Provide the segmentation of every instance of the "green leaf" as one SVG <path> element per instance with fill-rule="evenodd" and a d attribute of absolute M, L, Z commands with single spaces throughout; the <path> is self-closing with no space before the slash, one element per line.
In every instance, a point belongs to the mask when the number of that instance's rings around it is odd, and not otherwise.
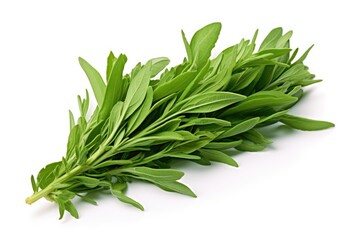
<path fill-rule="evenodd" d="M 199 149 L 200 156 L 210 161 L 218 162 L 227 164 L 231 166 L 238 167 L 238 165 L 236 161 L 226 154 L 220 151 L 211 149 Z"/>
<path fill-rule="evenodd" d="M 303 62 L 307 57 L 309 53 L 314 46 L 315 45 L 311 45 L 299 59 L 292 64 L 293 65 L 300 64 L 298 63 L 303 63 Z"/>
<path fill-rule="evenodd" d="M 144 139 L 148 140 L 159 141 L 174 141 L 178 140 L 180 141 L 184 139 L 184 137 L 180 134 L 176 132 L 168 131 L 163 132 L 157 133 L 153 135 L 148 137 L 144 137 Z"/>
<path fill-rule="evenodd" d="M 174 98 L 175 98 L 176 94 L 175 93 L 170 95 L 169 95 L 157 101 L 156 102 L 151 108 L 149 114 L 155 111 L 155 110 L 160 108 L 161 106 L 170 101 Z"/>
<path fill-rule="evenodd" d="M 79 62 L 82 68 L 86 74 L 92 87 L 94 94 L 99 106 L 101 106 L 104 98 L 105 92 L 105 84 L 101 76 L 96 69 L 92 67 L 89 63 L 80 57 L 79 58 Z"/>
<path fill-rule="evenodd" d="M 288 110 L 282 110 L 284 111 L 280 111 L 265 117 L 260 118 L 259 124 L 260 123 L 265 122 L 270 120 L 277 119 L 288 112 Z"/>
<path fill-rule="evenodd" d="M 150 77 L 154 77 L 164 69 L 170 62 L 170 60 L 168 58 L 164 57 L 157 57 L 159 58 L 155 58 L 148 61 L 150 61 L 152 65 Z"/>
<path fill-rule="evenodd" d="M 77 148 L 76 151 L 77 165 L 83 165 L 85 164 L 87 159 L 88 159 L 88 149 L 85 147 L 81 148 L 82 149 Z"/>
<path fill-rule="evenodd" d="M 272 143 L 272 141 L 271 141 L 264 136 L 258 131 L 254 129 L 250 129 L 250 130 L 242 134 L 242 136 L 251 141 L 257 144 L 263 144 L 263 145 Z"/>
<path fill-rule="evenodd" d="M 74 218 L 78 219 L 79 217 L 79 215 L 75 207 L 71 201 L 68 201 L 64 203 L 65 210 L 69 212 Z"/>
<path fill-rule="evenodd" d="M 260 119 L 259 117 L 255 117 L 244 121 L 236 125 L 229 129 L 219 136 L 216 138 L 219 139 L 225 138 L 229 137 L 234 136 L 247 131 L 251 129 L 258 123 Z"/>
<path fill-rule="evenodd" d="M 210 143 L 212 139 L 200 139 L 198 140 L 190 141 L 177 145 L 174 149 L 174 151 L 176 151 L 189 154 L 205 146 Z"/>
<path fill-rule="evenodd" d="M 121 201 L 125 203 L 130 204 L 139 209 L 143 211 L 144 211 L 144 207 L 139 203 L 131 198 L 127 196 L 121 191 L 117 190 L 112 187 L 113 188 L 110 188 L 112 194 L 116 197 Z"/>
<path fill-rule="evenodd" d="M 146 96 L 143 103 L 134 113 L 129 119 L 128 122 L 128 128 L 127 135 L 131 134 L 134 131 L 141 125 L 146 118 L 150 112 L 150 110 L 153 100 L 153 91 L 151 86 L 149 86 L 147 91 Z"/>
<path fill-rule="evenodd" d="M 179 179 L 183 177 L 184 173 L 178 170 L 172 169 L 154 169 L 147 167 L 136 167 L 132 168 L 126 168 L 121 171 L 125 172 L 130 173 L 132 174 L 148 180 L 161 181 L 174 181 Z"/>
<path fill-rule="evenodd" d="M 79 125 L 75 125 L 70 131 L 70 133 L 68 138 L 67 149 L 67 156 L 71 155 L 71 153 L 72 153 L 79 142 L 80 140 L 80 132 Z"/>
<path fill-rule="evenodd" d="M 185 88 L 193 81 L 197 74 L 197 72 L 193 71 L 189 71 L 191 72 L 185 72 L 174 78 L 162 84 L 155 89 L 154 94 L 154 101 L 158 100 L 174 93 L 176 93 L 180 95 Z"/>
<path fill-rule="evenodd" d="M 230 126 L 231 126 L 231 122 L 225 120 L 214 118 L 189 118 L 187 122 L 179 127 L 182 128 L 182 129 L 190 126 L 195 126 L 204 125 L 215 124 L 223 127 Z"/>
<path fill-rule="evenodd" d="M 240 140 L 232 141 L 223 142 L 213 141 L 206 145 L 205 148 L 209 149 L 222 150 L 233 148 L 241 144 L 243 140 L 241 138 Z"/>
<path fill-rule="evenodd" d="M 236 149 L 240 151 L 255 152 L 261 151 L 265 149 L 266 147 L 266 145 L 254 143 L 250 141 L 246 140 L 244 140 L 239 146 L 235 147 Z"/>
<path fill-rule="evenodd" d="M 71 110 L 69 110 L 69 118 L 70 126 L 70 130 L 75 126 L 75 122 L 73 114 Z"/>
<path fill-rule="evenodd" d="M 333 127 L 335 126 L 333 123 L 325 121 L 314 120 L 295 116 L 287 114 L 281 117 L 280 121 L 285 124 L 293 128 L 301 130 L 310 131 L 321 130 Z"/>
<path fill-rule="evenodd" d="M 221 29 L 221 23 L 216 22 L 211 24 L 210 24 L 202 28 L 195 33 L 190 43 L 190 46 L 193 57 L 193 61 L 198 69 L 202 68 L 210 57 L 211 53 L 211 51 L 214 47 L 220 33 Z"/>
<path fill-rule="evenodd" d="M 258 80 L 258 78 L 261 74 L 263 72 L 263 68 L 261 67 L 255 67 L 251 68 L 248 68 L 244 71 L 239 73 L 233 74 L 231 79 L 226 88 L 230 91 L 238 92 L 238 91 L 247 87 L 253 82 Z"/>
<path fill-rule="evenodd" d="M 182 92 L 181 96 L 179 97 L 179 101 L 181 101 L 192 94 L 193 93 L 197 90 L 199 86 L 202 86 L 198 83 L 208 74 L 209 70 L 211 61 L 208 61 L 201 69 L 196 76 L 194 80 L 190 82 L 190 84 L 186 86 L 186 87 Z"/>
<path fill-rule="evenodd" d="M 105 122 L 106 121 L 101 121 L 97 123 L 94 123 L 89 130 L 87 134 L 87 136 L 85 144 L 86 145 L 90 144 L 96 137 L 100 137 L 101 131 L 104 126 Z"/>
<path fill-rule="evenodd" d="M 97 202 L 93 199 L 87 196 L 82 195 L 78 194 L 75 194 L 78 196 L 83 200 L 93 205 L 97 205 Z"/>
<path fill-rule="evenodd" d="M 56 201 L 61 202 L 66 202 L 72 199 L 76 196 L 75 193 L 72 192 L 67 190 L 64 190 L 60 192 L 61 193 L 56 196 Z"/>
<path fill-rule="evenodd" d="M 246 99 L 235 106 L 231 108 L 224 112 L 221 116 L 227 116 L 238 113 L 248 111 L 256 110 L 260 108 L 267 107 L 282 107 L 287 106 L 297 101 L 299 99 L 298 98 L 284 94 L 284 93 L 276 91 L 262 91 L 253 94 L 246 98 Z"/>
<path fill-rule="evenodd" d="M 292 50 L 289 48 L 268 48 L 268 49 L 260 51 L 257 53 L 253 55 L 255 57 L 263 55 L 264 55 L 268 56 L 265 58 L 276 58 L 287 54 Z"/>
<path fill-rule="evenodd" d="M 273 29 L 266 37 L 263 41 L 261 45 L 260 46 L 259 50 L 261 51 L 262 50 L 276 47 L 277 43 L 282 36 L 283 29 L 280 27 L 277 28 Z"/>
<path fill-rule="evenodd" d="M 193 62 L 193 54 L 189 43 L 186 38 L 184 31 L 181 31 L 183 41 L 187 54 L 189 62 Z"/>
<path fill-rule="evenodd" d="M 168 153 L 164 154 L 164 156 L 172 158 L 176 158 L 185 159 L 195 160 L 200 159 L 200 157 L 195 155 L 188 154 L 177 152 L 173 152 L 175 153 Z"/>
<path fill-rule="evenodd" d="M 94 169 L 110 166 L 115 166 L 120 165 L 120 166 L 132 164 L 134 162 L 130 160 L 108 160 L 106 161 L 105 161 L 96 165 L 95 167 L 94 165 Z"/>
<path fill-rule="evenodd" d="M 240 101 L 244 100 L 246 97 L 242 95 L 228 92 L 222 92 L 210 92 L 199 94 L 187 99 L 186 103 L 184 105 L 180 110 L 180 112 L 189 113 L 206 113 L 215 111 L 223 108 Z"/>
<path fill-rule="evenodd" d="M 59 209 L 59 213 L 60 217 L 59 215 L 59 220 L 61 220 L 63 218 L 65 210 L 65 207 L 63 203 L 61 202 L 58 203 Z"/>
<path fill-rule="evenodd" d="M 31 175 L 31 182 L 32 188 L 34 193 L 38 192 L 38 187 L 35 181 L 35 179 L 33 175 Z"/>
<path fill-rule="evenodd" d="M 126 56 L 121 54 L 117 59 L 113 67 L 109 77 L 108 84 L 106 88 L 106 90 L 103 103 L 100 110 L 99 115 L 99 119 L 101 120 L 106 119 L 109 115 L 113 107 L 118 101 L 122 99 L 122 97 L 125 93 L 126 90 L 123 78 L 123 72 L 125 64 L 127 60 Z"/>
<path fill-rule="evenodd" d="M 164 190 L 172 192 L 175 192 L 193 197 L 196 197 L 195 193 L 189 188 L 185 185 L 179 182 L 175 182 L 177 181 L 173 182 L 155 182 L 156 185 Z"/>
<path fill-rule="evenodd" d="M 167 132 L 171 132 L 177 130 L 182 120 L 179 118 L 174 118 L 176 119 L 169 120 L 157 127 L 152 129 L 153 130 L 148 131 L 148 133 L 152 133 Z"/>
<path fill-rule="evenodd" d="M 38 172 L 37 178 L 38 186 L 42 189 L 44 189 L 46 187 L 55 179 L 56 175 L 57 168 L 62 164 L 61 160 L 60 162 L 55 162 L 47 165 Z"/>
<path fill-rule="evenodd" d="M 135 76 L 131 81 L 128 89 L 124 103 L 124 109 L 126 110 L 125 119 L 126 119 L 134 113 L 142 103 L 146 95 L 147 89 L 149 85 L 151 70 L 151 62 L 148 62 Z"/>
<path fill-rule="evenodd" d="M 115 130 L 116 132 L 116 127 L 117 127 L 121 124 L 122 120 L 124 104 L 123 102 L 119 101 L 119 102 L 115 104 L 110 113 L 110 115 L 108 121 L 108 130 L 109 134 L 113 132 Z"/>
<path fill-rule="evenodd" d="M 115 63 L 117 59 L 114 55 L 112 51 L 111 50 L 107 59 L 107 64 L 106 75 L 106 79 L 108 83 L 110 76 L 110 75 L 113 68 L 114 64 Z"/>
<path fill-rule="evenodd" d="M 100 184 L 100 180 L 95 178 L 84 176 L 77 176 L 75 177 L 74 178 L 74 179 L 87 187 L 91 188 L 95 188 L 96 187 Z"/>
<path fill-rule="evenodd" d="M 199 137 L 192 133 L 188 131 L 184 130 L 179 130 L 176 132 L 180 134 L 184 137 L 184 141 L 191 140 L 198 140 L 199 138 Z"/>

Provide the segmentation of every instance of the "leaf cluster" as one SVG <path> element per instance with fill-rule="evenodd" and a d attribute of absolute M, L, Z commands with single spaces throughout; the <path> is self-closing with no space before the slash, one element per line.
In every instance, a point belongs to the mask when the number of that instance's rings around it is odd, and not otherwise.
<path fill-rule="evenodd" d="M 185 173 L 171 168 L 171 161 L 184 160 L 206 165 L 217 162 L 238 166 L 235 160 L 223 150 L 233 148 L 242 151 L 261 151 L 271 142 L 258 129 L 280 122 L 294 128 L 302 130 L 318 130 L 332 127 L 333 123 L 302 118 L 288 114 L 289 109 L 299 102 L 303 94 L 303 87 L 319 82 L 303 63 L 311 48 L 296 60 L 298 49 L 292 50 L 290 46 L 291 31 L 284 34 L 282 28 L 275 28 L 267 35 L 256 52 L 257 31 L 251 41 L 243 39 L 238 43 L 226 49 L 213 59 L 210 58 L 221 29 L 221 23 L 212 23 L 197 31 L 189 43 L 183 31 L 182 36 L 187 55 L 182 64 L 166 69 L 170 61 L 165 57 L 151 59 L 144 64 L 138 63 L 128 75 L 123 72 L 128 58 L 122 54 L 117 57 L 111 52 L 108 57 L 105 80 L 85 59 L 79 58 L 80 64 L 89 80 L 98 105 L 91 117 L 87 118 L 89 106 L 89 94 L 83 99 L 78 97 L 80 115 L 76 122 L 70 110 L 70 130 L 66 154 L 61 161 L 52 163 L 41 169 L 36 179 L 31 177 L 34 194 L 26 200 L 30 204 L 43 196 L 58 204 L 61 218 L 66 210 L 77 219 L 78 213 L 71 200 L 77 196 L 90 203 L 97 204 L 87 194 L 96 191 L 109 191 L 122 202 L 130 204 L 142 210 L 143 206 L 125 194 L 128 184 L 134 179 L 151 183 L 166 191 L 175 192 L 195 197 L 192 190 L 179 181 Z"/>

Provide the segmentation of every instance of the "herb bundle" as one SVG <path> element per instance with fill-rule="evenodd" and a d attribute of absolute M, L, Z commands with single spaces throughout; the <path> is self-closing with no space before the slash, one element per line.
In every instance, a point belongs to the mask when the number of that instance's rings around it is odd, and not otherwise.
<path fill-rule="evenodd" d="M 60 220 L 67 210 L 73 217 L 78 218 L 78 213 L 71 199 L 77 196 L 90 203 L 97 204 L 87 193 L 102 190 L 110 191 L 113 196 L 124 202 L 143 210 L 143 206 L 126 195 L 127 184 L 133 179 L 149 182 L 165 190 L 196 197 L 194 193 L 186 186 L 178 181 L 185 173 L 171 168 L 171 161 L 186 160 L 205 165 L 210 165 L 212 161 L 224 163 L 233 166 L 238 164 L 224 150 L 234 148 L 240 151 L 261 151 L 271 142 L 257 129 L 280 122 L 293 128 L 303 130 L 320 130 L 334 126 L 332 123 L 308 119 L 288 114 L 289 109 L 299 101 L 303 93 L 303 87 L 319 82 L 303 63 L 311 48 L 295 61 L 299 49 L 291 50 L 289 41 L 292 35 L 291 31 L 284 34 L 281 28 L 272 29 L 255 53 L 256 32 L 252 40 L 242 40 L 237 44 L 226 49 L 213 59 L 209 59 L 221 29 L 221 23 L 212 23 L 197 31 L 189 43 L 182 31 L 182 35 L 187 55 L 182 64 L 166 69 L 170 59 L 163 57 L 151 59 L 145 64 L 138 63 L 128 75 L 123 73 L 127 57 L 121 53 L 117 58 L 111 51 L 107 61 L 106 82 L 101 76 L 85 59 L 79 58 L 80 64 L 88 78 L 97 101 L 97 107 L 88 119 L 89 94 L 84 98 L 78 97 L 80 116 L 76 122 L 70 110 L 70 130 L 66 154 L 61 160 L 50 164 L 41 169 L 36 178 L 31 176 L 33 195 L 25 200 L 29 205 L 43 197 L 59 205 Z"/>

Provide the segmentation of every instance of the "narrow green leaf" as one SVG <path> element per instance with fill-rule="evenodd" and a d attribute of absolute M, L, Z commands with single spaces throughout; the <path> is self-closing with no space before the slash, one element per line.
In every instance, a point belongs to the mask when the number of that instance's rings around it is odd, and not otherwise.
<path fill-rule="evenodd" d="M 175 93 L 180 95 L 185 88 L 193 81 L 197 74 L 197 72 L 193 71 L 188 71 L 190 72 L 185 72 L 174 78 L 160 85 L 155 89 L 154 94 L 154 101 L 156 101 L 167 96 L 172 94 Z"/>
<path fill-rule="evenodd" d="M 70 126 L 70 130 L 75 126 L 75 122 L 73 114 L 71 110 L 69 110 L 69 118 Z"/>
<path fill-rule="evenodd" d="M 80 139 L 80 132 L 79 125 L 75 125 L 70 131 L 68 139 L 67 148 L 67 156 L 68 156 L 72 153 L 75 148 L 75 146 L 79 143 Z"/>
<path fill-rule="evenodd" d="M 87 196 L 82 195 L 78 194 L 75 194 L 78 196 L 83 200 L 93 205 L 97 205 L 97 202 L 93 199 Z"/>
<path fill-rule="evenodd" d="M 106 161 L 105 161 L 96 165 L 95 167 L 94 165 L 94 169 L 96 169 L 109 166 L 114 166 L 119 165 L 121 166 L 131 164 L 134 162 L 130 160 L 108 160 Z"/>
<path fill-rule="evenodd" d="M 292 64 L 293 65 L 300 64 L 298 63 L 303 63 L 303 62 L 307 57 L 309 53 L 314 46 L 315 45 L 311 45 L 299 59 Z"/>
<path fill-rule="evenodd" d="M 164 154 L 164 156 L 172 158 L 176 158 L 185 159 L 195 160 L 200 159 L 200 157 L 195 155 L 181 153 L 179 152 L 175 152 L 173 153 L 168 153 Z"/>
<path fill-rule="evenodd" d="M 189 43 L 186 38 L 184 31 L 181 31 L 183 41 L 187 54 L 189 62 L 193 62 L 193 54 Z"/>
<path fill-rule="evenodd" d="M 270 120 L 279 118 L 280 117 L 288 112 L 288 110 L 282 110 L 284 111 L 280 111 L 265 117 L 260 118 L 259 124 L 260 123 L 265 122 Z"/>
<path fill-rule="evenodd" d="M 246 99 L 235 106 L 231 108 L 224 112 L 221 116 L 227 116 L 241 112 L 256 110 L 263 107 L 280 107 L 287 106 L 299 100 L 295 97 L 287 95 L 281 92 L 275 91 L 262 91 L 253 94 L 246 98 Z"/>
<path fill-rule="evenodd" d="M 113 131 L 116 131 L 116 127 L 120 126 L 121 122 L 122 124 L 123 117 L 122 119 L 123 113 L 124 103 L 120 101 L 114 105 L 110 113 L 110 115 L 108 121 L 108 131 L 110 135 Z"/>
<path fill-rule="evenodd" d="M 38 187 L 35 181 L 35 179 L 33 175 L 31 175 L 31 182 L 32 188 L 34 193 L 38 192 Z"/>
<path fill-rule="evenodd" d="M 178 145 L 173 149 L 176 151 L 189 154 L 205 146 L 210 143 L 212 139 L 197 139 L 199 140 L 189 141 Z"/>
<path fill-rule="evenodd" d="M 59 209 L 59 220 L 61 220 L 63 218 L 65 210 L 65 207 L 63 203 L 61 202 L 58 203 Z"/>
<path fill-rule="evenodd" d="M 151 62 L 148 62 L 135 76 L 131 81 L 128 89 L 124 103 L 124 109 L 126 110 L 125 119 L 126 119 L 133 114 L 142 103 L 146 95 L 147 90 L 149 85 L 151 70 Z"/>
<path fill-rule="evenodd" d="M 132 168 L 125 168 L 121 171 L 126 172 L 149 180 L 164 181 L 173 181 L 178 180 L 183 177 L 184 173 L 178 170 L 172 169 L 154 169 L 147 167 L 136 167 Z"/>
<path fill-rule="evenodd" d="M 105 84 L 101 76 L 96 69 L 92 67 L 89 63 L 80 57 L 79 58 L 79 62 L 82 68 L 86 74 L 92 87 L 94 94 L 99 106 L 101 106 L 104 98 L 105 92 Z"/>
<path fill-rule="evenodd" d="M 240 101 L 244 100 L 246 97 L 242 95 L 228 92 L 222 92 L 209 92 L 201 94 L 196 95 L 193 97 L 189 98 L 182 108 L 180 110 L 181 112 L 188 113 L 206 113 L 215 111 L 223 108 Z"/>
<path fill-rule="evenodd" d="M 149 114 L 153 112 L 157 109 L 159 108 L 166 103 L 170 101 L 174 98 L 175 98 L 176 94 L 175 93 L 170 95 L 169 95 L 155 102 L 151 108 Z"/>
<path fill-rule="evenodd" d="M 314 120 L 306 118 L 299 117 L 287 114 L 281 117 L 280 121 L 285 124 L 293 128 L 306 131 L 310 131 L 321 130 L 333 127 L 335 126 L 333 123 L 325 121 Z"/>
<path fill-rule="evenodd" d="M 264 68 L 260 67 L 254 67 L 252 68 L 248 68 L 244 71 L 240 73 L 234 74 L 233 73 L 232 77 L 227 86 L 227 90 L 237 92 L 245 88 L 251 84 L 252 82 L 257 81 L 263 72 Z"/>
<path fill-rule="evenodd" d="M 220 150 L 224 150 L 228 149 L 233 148 L 241 144 L 243 140 L 241 139 L 239 140 L 233 141 L 221 142 L 217 141 L 213 141 L 206 145 L 205 148 L 210 149 Z"/>
<path fill-rule="evenodd" d="M 75 207 L 71 201 L 68 201 L 64 203 L 65 210 L 69 212 L 74 218 L 78 219 L 79 217 L 79 215 Z"/>
<path fill-rule="evenodd" d="M 114 55 L 112 51 L 111 50 L 107 59 L 107 64 L 106 75 L 106 79 L 108 83 L 110 76 L 110 75 L 113 68 L 114 64 L 115 63 L 117 59 Z"/>
<path fill-rule="evenodd" d="M 257 144 L 247 140 L 244 140 L 239 146 L 235 147 L 236 149 L 240 151 L 255 152 L 261 151 L 265 149 L 266 147 L 266 145 L 261 144 Z"/>
<path fill-rule="evenodd" d="M 94 188 L 98 186 L 100 182 L 100 180 L 95 178 L 84 176 L 77 176 L 75 177 L 74 178 L 74 179 L 87 187 L 92 188 Z"/>
<path fill-rule="evenodd" d="M 181 96 L 179 97 L 179 101 L 181 101 L 192 94 L 196 91 L 200 84 L 199 83 L 208 73 L 210 66 L 211 61 L 208 61 L 202 68 L 198 73 L 193 81 L 191 81 L 189 85 L 187 85 L 185 89 L 182 92 Z"/>
<path fill-rule="evenodd" d="M 164 123 L 161 125 L 149 131 L 148 133 L 153 133 L 170 132 L 175 131 L 179 126 L 181 122 L 181 120 L 180 118 L 176 118 L 174 119 L 173 119 Z"/>
<path fill-rule="evenodd" d="M 111 188 L 111 193 L 121 201 L 125 203 L 130 204 L 139 209 L 143 211 L 144 211 L 144 207 L 139 203 L 133 199 L 127 196 L 123 193 L 122 192 Z"/>
<path fill-rule="evenodd" d="M 193 197 L 196 197 L 195 193 L 189 188 L 185 185 L 179 182 L 173 181 L 175 182 L 155 182 L 153 183 L 164 190 L 172 192 L 175 192 Z"/>
<path fill-rule="evenodd" d="M 125 94 L 125 88 L 124 90 L 125 85 L 123 79 L 123 72 L 125 64 L 127 60 L 126 56 L 122 54 L 117 58 L 117 59 L 113 67 L 109 77 L 108 84 L 106 88 L 106 90 L 103 103 L 100 110 L 99 115 L 99 119 L 101 120 L 106 119 L 109 115 L 113 107 L 118 101 L 122 99 L 122 95 Z"/>
<path fill-rule="evenodd" d="M 148 137 L 146 138 L 150 140 L 165 141 L 163 140 L 174 141 L 178 140 L 180 141 L 184 139 L 184 137 L 180 134 L 176 132 L 166 131 L 164 132 L 162 132 L 154 134 L 153 136 Z"/>
<path fill-rule="evenodd" d="M 244 121 L 234 126 L 228 130 L 224 132 L 224 133 L 217 137 L 217 139 L 221 139 L 229 137 L 234 136 L 247 131 L 251 129 L 257 124 L 258 124 L 260 119 L 259 117 L 255 117 Z"/>
<path fill-rule="evenodd" d="M 179 127 L 182 129 L 187 128 L 185 127 L 193 126 L 198 125 L 196 126 L 202 125 L 215 124 L 223 127 L 227 126 L 231 126 L 231 122 L 225 120 L 214 118 L 189 118 L 187 122 Z"/>
<path fill-rule="evenodd" d="M 250 130 L 242 134 L 242 136 L 251 141 L 257 144 L 271 144 L 272 142 L 264 136 L 258 131 L 254 129 L 250 129 Z"/>
<path fill-rule="evenodd" d="M 232 158 L 226 154 L 220 151 L 211 149 L 199 149 L 200 156 L 210 161 L 213 161 L 227 164 L 231 166 L 238 167 L 238 165 L 236 161 Z"/>
<path fill-rule="evenodd" d="M 146 96 L 143 103 L 134 113 L 129 119 L 128 122 L 128 128 L 127 135 L 131 134 L 134 131 L 141 125 L 150 112 L 150 110 L 153 100 L 153 91 L 151 86 L 149 86 L 147 91 Z"/>
<path fill-rule="evenodd" d="M 184 141 L 193 140 L 198 140 L 199 138 L 199 137 L 189 131 L 183 130 L 179 130 L 176 132 L 180 134 L 184 137 Z"/>

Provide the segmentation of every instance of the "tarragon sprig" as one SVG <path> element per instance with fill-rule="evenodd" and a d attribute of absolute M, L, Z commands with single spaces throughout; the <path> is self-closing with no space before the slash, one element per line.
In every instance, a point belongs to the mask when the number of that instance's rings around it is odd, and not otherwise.
<path fill-rule="evenodd" d="M 166 69 L 170 59 L 163 57 L 151 59 L 145 64 L 138 63 L 128 75 L 123 73 L 127 57 L 121 53 L 117 58 L 111 51 L 107 61 L 106 77 L 105 82 L 98 71 L 80 57 L 79 61 L 89 80 L 98 105 L 91 117 L 87 118 L 89 106 L 89 93 L 84 99 L 78 96 L 80 116 L 76 122 L 74 116 L 70 110 L 70 130 L 66 154 L 61 160 L 50 164 L 41 169 L 36 178 L 31 176 L 33 195 L 27 198 L 26 202 L 30 204 L 43 197 L 58 204 L 61 219 L 66 211 L 78 219 L 78 213 L 71 200 L 77 196 L 90 203 L 97 204 L 87 193 L 97 191 L 109 191 L 121 201 L 143 210 L 143 206 L 125 194 L 129 182 L 133 179 L 149 182 L 167 191 L 176 192 L 195 197 L 194 193 L 186 186 L 178 181 L 185 173 L 170 168 L 172 160 L 187 160 L 208 166 L 213 161 L 237 166 L 236 162 L 222 150 L 234 148 L 240 151 L 261 151 L 271 142 L 257 129 L 279 122 L 300 130 L 318 130 L 335 126 L 331 123 L 303 118 L 288 114 L 289 109 L 301 99 L 304 87 L 320 81 L 315 79 L 303 62 L 311 48 L 295 61 L 299 49 L 291 50 L 289 42 L 292 32 L 283 33 L 281 28 L 272 29 L 255 53 L 256 32 L 252 40 L 244 40 L 226 49 L 213 59 L 209 59 L 222 27 L 220 23 L 212 23 L 197 31 L 189 43 L 182 31 L 182 35 L 187 54 L 182 64 Z"/>

